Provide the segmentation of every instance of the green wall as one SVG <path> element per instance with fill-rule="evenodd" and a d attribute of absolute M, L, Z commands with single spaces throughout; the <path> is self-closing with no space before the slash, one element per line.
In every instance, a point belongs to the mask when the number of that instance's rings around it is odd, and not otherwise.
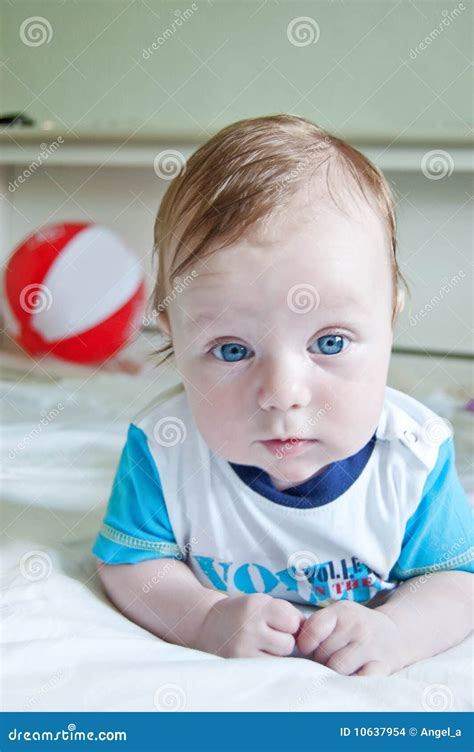
<path fill-rule="evenodd" d="M 472 114 L 472 82 L 468 68 L 472 45 L 472 2 L 365 0 L 297 2 L 203 0 L 168 2 L 129 0 L 38 2 L 31 0 L 2 1 L 2 111 L 23 110 L 40 122 L 51 121 L 56 130 L 72 129 L 76 134 L 133 134 L 132 138 L 145 137 L 201 141 L 223 126 L 240 118 L 285 111 L 306 116 L 336 133 L 357 140 L 373 141 L 466 143 Z M 288 41 L 288 25 L 300 17 L 306 17 L 315 41 L 299 46 Z M 39 37 L 28 39 L 28 18 L 41 16 L 46 41 L 38 45 Z M 304 30 L 298 38 L 296 21 L 295 42 L 305 42 Z M 418 47 L 428 37 L 424 50 Z"/>

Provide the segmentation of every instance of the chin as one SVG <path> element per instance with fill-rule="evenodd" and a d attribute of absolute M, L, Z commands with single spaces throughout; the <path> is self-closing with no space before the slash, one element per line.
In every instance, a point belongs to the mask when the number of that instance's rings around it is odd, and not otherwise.
<path fill-rule="evenodd" d="M 306 468 L 299 466 L 301 467 L 296 467 L 285 469 L 284 473 L 284 477 L 276 473 L 274 467 L 269 469 L 268 472 L 279 484 L 284 484 L 288 487 L 299 485 L 314 475 L 320 470 L 319 466 L 313 467 L 307 466 Z"/>

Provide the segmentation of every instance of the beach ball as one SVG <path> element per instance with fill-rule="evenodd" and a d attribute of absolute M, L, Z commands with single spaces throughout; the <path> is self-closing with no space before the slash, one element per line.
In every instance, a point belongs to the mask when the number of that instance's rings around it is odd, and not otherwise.
<path fill-rule="evenodd" d="M 139 260 L 128 248 L 119 236 L 106 227 L 89 223 L 65 223 L 48 225 L 39 229 L 23 241 L 13 252 L 8 261 L 4 274 L 4 291 L 2 306 L 6 329 L 16 342 L 31 355 L 51 355 L 64 360 L 82 364 L 97 364 L 114 356 L 139 333 L 145 306 L 145 292 L 144 277 Z"/>

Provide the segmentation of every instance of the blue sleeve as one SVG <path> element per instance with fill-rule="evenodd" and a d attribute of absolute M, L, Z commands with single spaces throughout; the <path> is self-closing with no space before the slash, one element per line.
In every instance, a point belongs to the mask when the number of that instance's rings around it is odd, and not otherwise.
<path fill-rule="evenodd" d="M 389 579 L 405 580 L 422 574 L 444 570 L 461 570 L 473 572 L 473 511 L 457 476 L 453 441 L 451 437 L 441 445 L 436 465 L 427 478 L 419 506 L 408 521 L 399 557 L 389 574 Z"/>
<path fill-rule="evenodd" d="M 107 564 L 137 563 L 149 559 L 161 557 L 183 558 L 174 536 L 169 519 L 164 498 L 158 470 L 150 452 L 146 436 L 142 430 L 132 424 L 129 428 L 126 442 L 121 455 L 104 519 L 92 550 L 93 554 Z"/>

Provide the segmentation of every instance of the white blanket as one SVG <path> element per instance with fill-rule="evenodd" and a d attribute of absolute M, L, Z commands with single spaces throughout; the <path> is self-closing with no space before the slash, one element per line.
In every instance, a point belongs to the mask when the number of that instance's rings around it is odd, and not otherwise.
<path fill-rule="evenodd" d="M 443 710 L 466 711 L 472 709 L 470 670 L 473 644 L 471 638 L 442 654 L 384 678 L 344 677 L 314 662 L 300 658 L 225 659 L 168 644 L 121 616 L 101 592 L 90 549 L 101 521 L 130 418 L 158 392 L 176 381 L 176 374 L 168 368 L 160 372 L 148 369 L 139 376 L 66 367 L 53 369 L 46 361 L 31 370 L 22 366 L 20 378 L 14 372 L 20 361 L 9 355 L 5 360 L 0 388 L 4 404 L 3 459 L 3 627 L 2 631 L 4 710 L 67 711 L 143 711 L 166 710 L 209 711 L 344 711 Z M 468 458 L 473 448 L 469 445 L 472 417 L 460 412 L 450 418 L 455 427 L 458 467 L 463 468 L 463 482 L 472 489 Z"/>

